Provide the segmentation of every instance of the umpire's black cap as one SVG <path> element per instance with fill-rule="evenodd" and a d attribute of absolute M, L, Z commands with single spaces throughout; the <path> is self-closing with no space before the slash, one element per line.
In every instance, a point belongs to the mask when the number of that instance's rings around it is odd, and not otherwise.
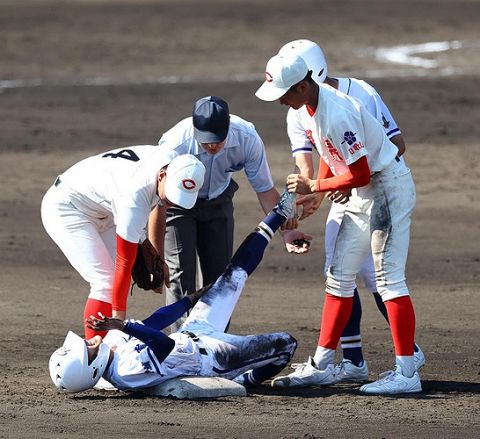
<path fill-rule="evenodd" d="M 213 96 L 208 96 L 200 99 L 194 104 L 193 111 L 193 116 L 194 136 L 198 143 L 219 143 L 226 139 L 228 132 L 230 120 L 228 104 L 220 98 Z"/>

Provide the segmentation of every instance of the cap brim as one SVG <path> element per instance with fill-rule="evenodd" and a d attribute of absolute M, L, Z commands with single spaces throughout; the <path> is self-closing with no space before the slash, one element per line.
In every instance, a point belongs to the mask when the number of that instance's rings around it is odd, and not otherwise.
<path fill-rule="evenodd" d="M 198 192 L 187 193 L 175 187 L 167 187 L 165 194 L 169 202 L 173 203 L 175 205 L 185 209 L 191 209 L 195 204 L 198 196 Z"/>
<path fill-rule="evenodd" d="M 224 131 L 223 131 L 216 133 L 211 132 L 207 131 L 201 131 L 194 127 L 194 134 L 195 140 L 199 143 L 219 143 L 226 139 L 226 138 L 228 134 L 228 128 Z"/>
<path fill-rule="evenodd" d="M 265 81 L 255 94 L 259 99 L 266 101 L 274 101 L 280 98 L 288 91 L 290 87 L 282 88 L 275 87 L 271 82 Z"/>

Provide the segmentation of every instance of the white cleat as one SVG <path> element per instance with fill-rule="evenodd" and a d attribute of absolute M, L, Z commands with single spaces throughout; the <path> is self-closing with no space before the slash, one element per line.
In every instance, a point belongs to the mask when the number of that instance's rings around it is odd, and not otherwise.
<path fill-rule="evenodd" d="M 363 382 L 368 380 L 368 367 L 366 361 L 363 361 L 361 366 L 355 366 L 352 361 L 344 358 L 341 362 L 335 365 L 334 373 L 339 383 L 340 382 Z"/>
<path fill-rule="evenodd" d="M 415 343 L 416 348 L 417 346 L 418 351 L 414 353 L 414 362 L 415 370 L 418 371 L 425 365 L 425 360 L 426 362 L 425 356 L 419 345 Z"/>
<path fill-rule="evenodd" d="M 278 213 L 283 216 L 288 220 L 296 218 L 296 194 L 288 191 L 289 190 L 285 189 L 280 198 L 277 204 L 274 209 Z"/>
<path fill-rule="evenodd" d="M 330 364 L 326 369 L 322 370 L 317 369 L 313 360 L 310 356 L 306 363 L 295 363 L 290 366 L 296 370 L 288 375 L 275 378 L 270 385 L 273 387 L 296 387 L 317 386 L 321 386 L 334 384 L 338 381 L 335 376 L 334 371 L 334 365 Z"/>
<path fill-rule="evenodd" d="M 381 374 L 380 379 L 372 383 L 366 384 L 360 387 L 360 392 L 365 394 L 382 395 L 389 395 L 413 393 L 418 393 L 422 391 L 420 378 L 417 371 L 411 378 L 402 375 L 400 367 L 396 366 L 396 371 L 388 371 Z"/>

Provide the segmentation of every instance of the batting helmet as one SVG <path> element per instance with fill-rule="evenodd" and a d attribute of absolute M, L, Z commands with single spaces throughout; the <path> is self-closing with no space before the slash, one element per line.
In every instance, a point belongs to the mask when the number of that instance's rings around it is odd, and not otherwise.
<path fill-rule="evenodd" d="M 286 44 L 279 50 L 278 54 L 283 55 L 291 55 L 293 54 L 302 57 L 310 70 L 312 70 L 312 78 L 319 84 L 323 84 L 328 72 L 326 60 L 323 52 L 320 46 L 314 42 L 304 39 L 298 39 L 290 42 Z"/>
<path fill-rule="evenodd" d="M 89 365 L 86 341 L 73 332 L 69 331 L 62 346 L 51 355 L 49 362 L 49 369 L 51 378 L 56 387 L 60 390 L 66 392 L 80 392 L 91 388 L 96 384 L 103 374 L 107 366 L 111 349 L 104 343 L 100 344 L 96 358 Z"/>

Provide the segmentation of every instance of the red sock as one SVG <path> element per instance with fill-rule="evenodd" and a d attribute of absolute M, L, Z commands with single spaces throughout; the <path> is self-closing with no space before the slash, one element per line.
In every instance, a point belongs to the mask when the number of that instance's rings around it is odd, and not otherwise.
<path fill-rule="evenodd" d="M 84 313 L 84 327 L 85 339 L 89 339 L 96 335 L 100 335 L 102 338 L 106 335 L 107 331 L 95 331 L 87 327 L 85 321 L 88 318 L 92 315 L 97 317 L 97 313 L 100 312 L 107 317 L 111 317 L 112 313 L 112 305 L 109 303 L 90 298 L 88 298 L 85 306 Z"/>
<path fill-rule="evenodd" d="M 396 356 L 409 356 L 413 355 L 413 351 L 415 327 L 415 315 L 413 305 L 410 296 L 404 296 L 384 302 L 387 310 L 392 336 Z"/>
<path fill-rule="evenodd" d="M 353 303 L 353 297 L 338 297 L 327 293 L 325 299 L 322 315 L 321 327 L 318 345 L 322 347 L 335 350 L 341 335 L 351 315 Z"/>

